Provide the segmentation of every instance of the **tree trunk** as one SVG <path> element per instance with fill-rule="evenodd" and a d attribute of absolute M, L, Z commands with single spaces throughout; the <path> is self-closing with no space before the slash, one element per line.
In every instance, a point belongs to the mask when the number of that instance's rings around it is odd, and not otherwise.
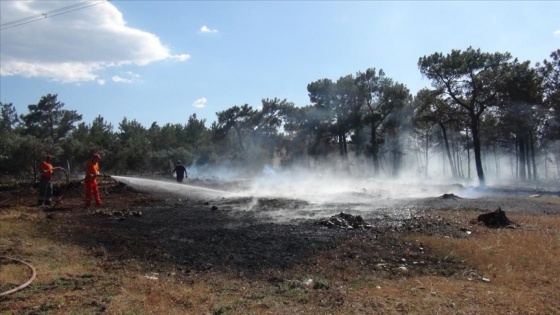
<path fill-rule="evenodd" d="M 458 147 L 457 154 L 457 158 L 458 162 L 457 164 L 458 172 L 458 176 L 461 178 L 465 178 L 465 176 L 463 166 L 463 160 L 462 160 L 459 148 Z"/>
<path fill-rule="evenodd" d="M 447 174 L 446 167 L 446 154 L 444 150 L 441 150 L 442 156 L 442 164 L 441 162 L 442 167 L 442 171 L 444 178 Z"/>
<path fill-rule="evenodd" d="M 466 134 L 466 141 L 467 155 L 467 159 L 468 167 L 467 165 L 468 174 L 467 179 L 469 179 L 470 181 L 471 175 L 471 163 L 470 148 L 468 142 L 469 136 L 469 132 L 468 128 L 465 128 Z"/>
<path fill-rule="evenodd" d="M 531 130 L 530 135 L 530 141 L 531 151 L 530 149 L 532 159 L 533 175 L 533 180 L 537 180 L 538 178 L 537 170 L 536 165 L 536 160 L 534 144 L 533 132 Z"/>
<path fill-rule="evenodd" d="M 483 168 L 484 169 L 486 170 L 486 173 L 488 173 L 490 168 L 489 169 L 488 162 L 488 154 L 483 151 L 487 148 L 483 147 L 481 147 L 481 156 Z"/>
<path fill-rule="evenodd" d="M 451 153 L 452 163 L 450 163 L 450 164 L 452 168 L 452 173 L 454 178 L 458 178 L 459 176 L 457 164 L 457 146 L 455 140 L 455 134 L 452 134 L 451 139 Z"/>
<path fill-rule="evenodd" d="M 371 126 L 371 138 L 372 154 L 372 158 L 374 170 L 374 177 L 377 177 L 379 173 L 379 163 L 378 150 L 376 138 L 376 127 L 373 123 Z"/>
<path fill-rule="evenodd" d="M 496 143 L 493 141 L 492 143 L 494 156 L 495 164 L 495 175 L 498 180 L 500 177 L 500 166 L 498 162 L 497 152 L 496 147 Z"/>
<path fill-rule="evenodd" d="M 428 173 L 429 149 L 429 140 L 430 138 L 428 133 L 426 134 L 425 149 L 425 162 L 424 177 L 426 178 L 428 177 Z"/>
<path fill-rule="evenodd" d="M 516 157 L 515 164 L 515 177 L 517 181 L 519 178 L 519 144 L 517 140 L 515 143 L 515 159 Z"/>
<path fill-rule="evenodd" d="M 344 145 L 343 138 L 344 138 L 342 134 L 340 133 L 338 133 L 338 140 L 340 156 L 344 157 Z"/>
<path fill-rule="evenodd" d="M 522 138 L 518 136 L 518 144 L 519 150 L 518 155 L 519 161 L 518 165 L 519 171 L 519 179 L 524 182 L 527 178 L 526 177 L 526 161 L 525 144 Z"/>
<path fill-rule="evenodd" d="M 456 174 L 457 178 L 461 178 L 463 177 L 461 169 L 460 160 L 460 151 L 459 144 L 456 140 L 455 142 L 455 136 L 453 141 L 454 159 L 455 162 L 454 162 L 456 170 Z"/>
<path fill-rule="evenodd" d="M 343 136 L 343 149 L 345 158 L 347 161 L 348 155 L 347 143 L 346 136 Z"/>
<path fill-rule="evenodd" d="M 237 137 L 240 148 L 243 154 L 245 155 L 245 149 L 243 144 L 241 132 L 240 128 L 236 125 L 237 126 L 234 126 L 236 130 Z"/>
<path fill-rule="evenodd" d="M 397 176 L 399 175 L 401 166 L 402 159 L 402 155 L 400 149 L 399 141 L 398 137 L 395 136 L 392 142 L 393 142 L 392 157 L 393 166 L 392 169 L 392 175 L 396 177 Z"/>
<path fill-rule="evenodd" d="M 530 141 L 527 136 L 526 141 L 526 150 L 525 148 L 526 156 L 526 160 L 527 178 L 529 180 L 531 180 L 533 177 L 531 165 L 530 152 Z"/>
<path fill-rule="evenodd" d="M 356 157 L 358 157 L 362 154 L 363 148 L 363 141 L 362 130 L 361 126 L 355 129 L 354 138 L 354 149 Z"/>
<path fill-rule="evenodd" d="M 342 158 L 344 165 L 343 167 L 348 175 L 352 174 L 351 173 L 351 169 L 349 161 L 347 147 L 346 134 L 343 134 L 342 137 L 342 141 L 343 147 L 342 145 L 343 152 L 343 156 Z"/>
<path fill-rule="evenodd" d="M 455 168 L 451 154 L 449 146 L 449 142 L 445 126 L 441 123 L 439 123 L 439 125 L 442 131 L 442 135 L 444 139 L 444 142 L 448 160 L 449 160 L 450 166 L 452 173 L 452 177 L 455 178 L 457 177 Z"/>
<path fill-rule="evenodd" d="M 545 177 L 545 179 L 548 179 L 548 149 L 545 145 L 544 151 L 545 149 L 544 160 Z"/>
<path fill-rule="evenodd" d="M 557 156 L 556 160 L 557 172 L 557 176 L 559 176 L 560 178 L 560 160 Z"/>
<path fill-rule="evenodd" d="M 478 124 L 478 120 L 475 114 L 471 114 L 471 130 L 473 141 L 473 147 L 475 158 L 475 162 L 477 174 L 479 181 L 480 186 L 485 187 L 485 180 L 484 173 L 482 165 L 481 148 L 479 133 Z"/>

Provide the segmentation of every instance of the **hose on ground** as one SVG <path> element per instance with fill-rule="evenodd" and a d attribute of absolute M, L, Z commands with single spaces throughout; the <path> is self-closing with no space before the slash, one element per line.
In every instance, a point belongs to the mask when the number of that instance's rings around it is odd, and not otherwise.
<path fill-rule="evenodd" d="M 0 293 L 0 297 L 6 296 L 8 295 L 16 292 L 23 289 L 33 282 L 32 281 L 36 278 L 36 271 L 34 267 L 28 263 L 21 260 L 9 257 L 4 256 L 0 256 L 0 258 L 11 260 L 21 263 L 25 265 L 30 269 L 32 274 L 29 280 L 21 285 L 13 289 Z"/>

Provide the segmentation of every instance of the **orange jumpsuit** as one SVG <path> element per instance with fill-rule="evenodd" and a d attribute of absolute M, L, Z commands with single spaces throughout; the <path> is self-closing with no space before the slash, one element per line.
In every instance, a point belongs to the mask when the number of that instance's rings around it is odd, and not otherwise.
<path fill-rule="evenodd" d="M 95 199 L 97 205 L 102 205 L 100 198 L 96 179 L 99 173 L 99 166 L 97 162 L 91 160 L 86 163 L 85 169 L 85 181 L 84 179 L 85 187 L 85 203 L 87 207 L 91 205 L 92 194 Z"/>
<path fill-rule="evenodd" d="M 53 189 L 52 186 L 52 179 L 54 172 L 53 165 L 45 161 L 44 161 L 39 164 L 40 172 L 41 170 L 41 175 L 39 184 L 39 188 L 38 205 L 44 205 L 42 204 L 50 205 L 51 203 Z"/>

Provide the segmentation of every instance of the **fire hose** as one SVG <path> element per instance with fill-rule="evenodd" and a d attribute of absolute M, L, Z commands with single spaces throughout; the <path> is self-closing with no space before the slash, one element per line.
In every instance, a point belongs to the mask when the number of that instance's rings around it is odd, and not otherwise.
<path fill-rule="evenodd" d="M 61 201 L 65 194 L 79 186 L 85 181 L 85 178 L 77 182 L 76 182 L 72 185 L 67 185 L 66 189 L 64 191 L 60 196 L 60 197 L 56 199 L 56 200 L 53 204 L 51 209 L 54 209 Z M 97 176 L 99 177 L 103 177 L 104 179 L 108 177 L 111 178 L 113 178 L 109 175 L 103 174 L 101 174 Z"/>
<path fill-rule="evenodd" d="M 65 194 L 69 192 L 71 190 L 81 185 L 81 184 L 84 180 L 83 178 L 81 181 L 77 182 L 72 185 L 67 185 L 66 189 L 64 191 L 60 196 L 61 197 L 57 198 L 55 202 L 53 203 L 52 208 L 53 209 L 60 203 Z"/>
<path fill-rule="evenodd" d="M 56 168 L 58 171 L 58 169 L 64 171 L 65 175 L 66 184 L 68 187 L 69 183 L 69 175 L 67 170 L 63 168 Z M 5 203 L 19 196 L 16 195 L 9 198 L 0 202 L 0 205 Z"/>
<path fill-rule="evenodd" d="M 21 260 L 9 257 L 4 256 L 0 256 L 0 258 L 12 260 L 21 263 L 25 265 L 30 269 L 32 274 L 28 281 L 27 281 L 21 285 L 13 289 L 0 293 L 0 297 L 6 296 L 10 294 L 14 293 L 28 286 L 36 277 L 36 271 L 34 267 L 28 263 L 25 262 Z"/>
<path fill-rule="evenodd" d="M 69 182 L 69 174 L 67 170 L 61 167 L 59 168 L 57 169 L 59 169 L 63 171 L 64 171 L 65 175 L 66 183 L 68 186 Z"/>

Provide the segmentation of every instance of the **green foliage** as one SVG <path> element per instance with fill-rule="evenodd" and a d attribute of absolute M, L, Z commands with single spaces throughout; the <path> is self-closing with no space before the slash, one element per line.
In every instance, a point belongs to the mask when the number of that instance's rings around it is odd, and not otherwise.
<path fill-rule="evenodd" d="M 251 123 L 251 119 L 255 112 L 249 104 L 245 104 L 241 106 L 234 106 L 226 110 L 217 113 L 218 123 L 217 127 L 223 130 L 223 132 L 226 136 L 232 129 L 234 131 L 237 139 L 238 148 L 243 156 L 246 152 L 245 147 L 244 140 L 247 135 L 250 131 Z"/>
<path fill-rule="evenodd" d="M 116 129 L 100 115 L 90 123 L 80 122 L 82 117 L 76 111 L 66 110 L 55 94 L 47 94 L 36 104 L 28 105 L 29 112 L 19 116 L 12 103 L 1 103 L 0 132 L 0 174 L 28 180 L 35 176 L 37 165 L 46 153 L 56 154 L 55 164 L 70 168 L 71 172 L 81 172 L 85 162 L 96 152 L 101 154 L 101 167 L 104 172 L 140 174 L 168 174 L 176 160 L 181 160 L 183 164 L 200 169 L 241 167 L 246 174 L 260 172 L 265 165 L 295 165 L 311 167 L 336 158 L 339 164 L 354 165 L 358 161 L 371 164 L 375 176 L 383 170 L 388 174 L 398 175 L 406 158 L 405 149 L 412 148 L 420 168 L 429 161 L 429 152 L 438 151 L 444 153 L 454 176 L 461 176 L 460 150 L 467 150 L 470 159 L 470 149 L 474 148 L 477 171 L 483 184 L 482 149 L 499 146 L 516 155 L 531 148 L 534 160 L 535 151 L 556 153 L 552 140 L 560 140 L 560 50 L 553 52 L 550 59 L 533 68 L 528 62 L 511 61 L 510 53 L 485 53 L 470 47 L 464 51 L 452 50 L 449 54 L 437 53 L 419 58 L 418 65 L 421 74 L 431 80 L 433 88 L 419 91 L 414 99 L 405 85 L 387 77 L 383 70 L 369 68 L 362 72 L 342 76 L 335 81 L 325 78 L 307 84 L 310 105 L 298 106 L 284 99 L 265 98 L 257 109 L 249 105 L 233 106 L 216 114 L 216 121 L 206 128 L 206 121 L 192 114 L 183 125 L 167 123 L 161 126 L 154 122 L 147 128 L 137 121 L 123 118 Z M 423 168 L 426 177 L 429 169 Z M 351 160 L 352 151 L 356 159 Z"/>
<path fill-rule="evenodd" d="M 46 153 L 52 153 L 53 145 L 29 135 L 22 136 L 14 133 L 10 133 L 0 138 L 0 147 L 3 153 L 0 156 L 1 163 L 0 170 L 0 174 L 11 175 L 21 180 L 27 181 L 31 179 L 34 180 L 38 177 L 38 164 L 44 157 Z"/>
<path fill-rule="evenodd" d="M 168 151 L 158 151 L 150 153 L 149 160 L 149 169 L 158 174 L 168 174 L 171 172 L 173 163 L 172 159 L 170 159 Z"/>
<path fill-rule="evenodd" d="M 194 165 L 199 167 L 216 165 L 219 160 L 219 156 L 218 155 L 211 146 L 204 146 L 206 147 L 201 147 L 199 150 L 198 156 L 194 164 Z"/>
<path fill-rule="evenodd" d="M 543 133 L 546 138 L 550 140 L 560 140 L 560 49 L 552 52 L 550 56 L 551 60 L 544 60 L 542 66 L 538 65 L 538 71 L 542 78 L 542 87 L 544 95 L 544 106 L 548 109 L 544 124 Z"/>
<path fill-rule="evenodd" d="M 206 137 L 206 133 L 205 120 L 203 119 L 198 120 L 196 114 L 191 115 L 188 120 L 183 132 L 185 136 L 185 145 L 193 149 L 194 152 L 197 152 L 202 144 L 204 143 Z"/>
<path fill-rule="evenodd" d="M 0 102 L 1 111 L 0 122 L 0 135 L 4 134 L 4 133 L 13 131 L 17 127 L 19 123 L 19 119 L 15 108 L 12 103 L 4 103 Z"/>
<path fill-rule="evenodd" d="M 225 156 L 231 161 L 239 164 L 249 170 L 261 170 L 263 165 L 268 164 L 273 158 L 277 147 L 279 135 L 279 129 L 283 124 L 287 114 L 295 105 L 287 100 L 273 99 L 263 99 L 261 109 L 254 109 L 247 104 L 240 106 L 235 106 L 221 112 L 217 113 L 218 119 L 217 123 L 212 126 L 211 135 L 217 149 L 213 152 L 225 160 Z M 209 161 L 209 158 L 214 159 L 207 151 L 204 158 L 199 163 L 205 163 Z"/>
<path fill-rule="evenodd" d="M 479 128 L 481 117 L 487 108 L 497 106 L 501 100 L 499 91 L 501 86 L 500 72 L 512 57 L 509 53 L 484 53 L 469 46 L 466 51 L 454 50 L 445 56 L 441 53 L 435 53 L 429 56 L 421 57 L 418 62 L 421 74 L 432 80 L 432 85 L 439 91 L 443 91 L 438 95 L 448 104 L 457 105 L 459 109 L 468 115 L 470 129 L 472 134 L 476 168 L 480 184 L 485 185 L 484 171 L 482 165 L 481 146 Z"/>
<path fill-rule="evenodd" d="M 375 68 L 371 68 L 363 72 L 358 72 L 356 76 L 354 84 L 356 88 L 357 103 L 361 105 L 362 120 L 369 128 L 369 135 L 370 141 L 368 146 L 373 161 L 374 175 L 379 174 L 380 166 L 379 159 L 382 152 L 380 148 L 384 140 L 383 129 L 379 129 L 389 116 L 397 112 L 405 106 L 411 101 L 411 96 L 407 87 L 386 77 L 382 69 L 377 72 Z M 384 130 L 391 130 L 386 128 Z"/>
<path fill-rule="evenodd" d="M 188 166 L 192 165 L 194 162 L 194 156 L 188 149 L 181 147 L 168 151 L 169 157 L 171 160 L 175 162 L 179 160 L 181 161 L 183 165 Z"/>
<path fill-rule="evenodd" d="M 37 104 L 28 105 L 29 113 L 21 116 L 24 126 L 24 133 L 40 139 L 50 139 L 55 143 L 66 137 L 74 128 L 74 124 L 82 119 L 82 116 L 78 114 L 75 110 L 63 110 L 64 103 L 57 101 L 57 95 L 48 94 L 42 97 Z"/>

